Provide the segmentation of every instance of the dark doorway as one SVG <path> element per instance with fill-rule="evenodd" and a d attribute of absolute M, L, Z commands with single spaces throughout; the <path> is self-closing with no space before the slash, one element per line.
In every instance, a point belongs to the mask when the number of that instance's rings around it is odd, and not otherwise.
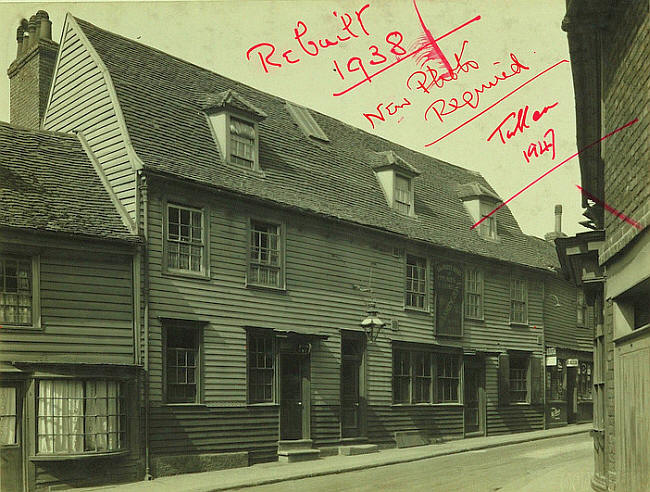
<path fill-rule="evenodd" d="M 364 418 L 362 392 L 364 384 L 364 343 L 363 334 L 351 333 L 342 335 L 341 346 L 341 367 L 340 380 L 341 388 L 340 392 L 341 398 L 341 438 L 353 438 L 362 436 L 363 422 Z"/>
<path fill-rule="evenodd" d="M 22 405 L 23 401 L 22 386 L 18 383 L 3 383 L 0 387 L 0 492 L 19 492 L 23 490 L 23 472 L 22 419 Z"/>
<path fill-rule="evenodd" d="M 567 367 L 566 373 L 567 383 L 567 396 L 566 394 L 567 402 L 567 423 L 576 423 L 577 403 L 576 384 L 577 376 L 577 372 L 576 367 Z"/>
<path fill-rule="evenodd" d="M 280 362 L 281 373 L 280 390 L 280 439 L 284 440 L 299 439 L 303 439 L 303 378 L 307 376 L 305 356 L 293 353 L 295 354 L 282 354 Z"/>
<path fill-rule="evenodd" d="M 485 434 L 485 402 L 484 379 L 484 372 L 482 367 L 478 365 L 478 361 L 470 360 L 466 360 L 464 372 L 464 414 L 465 436 L 477 436 Z"/>

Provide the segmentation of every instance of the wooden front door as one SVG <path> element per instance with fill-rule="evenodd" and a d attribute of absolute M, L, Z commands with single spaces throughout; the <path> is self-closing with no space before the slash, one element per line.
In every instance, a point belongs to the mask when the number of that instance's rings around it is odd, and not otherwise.
<path fill-rule="evenodd" d="M 21 424 L 22 416 L 22 385 L 18 383 L 0 383 L 0 492 L 23 492 L 23 452 Z"/>
<path fill-rule="evenodd" d="M 341 365 L 340 382 L 341 388 L 340 392 L 341 398 L 341 438 L 352 438 L 362 436 L 363 432 L 364 408 L 361 394 L 364 378 L 363 368 L 364 342 L 362 336 L 349 334 L 342 337 L 341 346 Z"/>
<path fill-rule="evenodd" d="M 294 354 L 282 354 L 280 362 L 281 371 L 280 390 L 280 440 L 303 439 L 303 379 L 307 376 L 305 356 Z"/>
<path fill-rule="evenodd" d="M 483 368 L 473 366 L 466 361 L 464 372 L 464 415 L 465 435 L 484 435 L 485 424 L 485 405 Z"/>

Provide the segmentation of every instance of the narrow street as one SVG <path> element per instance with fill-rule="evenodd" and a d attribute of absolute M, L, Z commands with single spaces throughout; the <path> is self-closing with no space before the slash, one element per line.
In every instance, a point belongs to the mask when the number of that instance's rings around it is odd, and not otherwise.
<path fill-rule="evenodd" d="M 306 491 L 374 491 L 378 490 L 439 491 L 482 491 L 517 492 L 525 491 L 536 492 L 587 492 L 591 490 L 589 483 L 593 465 L 592 438 L 587 434 L 587 433 L 452 455 L 353 472 L 311 478 L 246 489 L 255 491 L 278 492 L 295 489 Z"/>

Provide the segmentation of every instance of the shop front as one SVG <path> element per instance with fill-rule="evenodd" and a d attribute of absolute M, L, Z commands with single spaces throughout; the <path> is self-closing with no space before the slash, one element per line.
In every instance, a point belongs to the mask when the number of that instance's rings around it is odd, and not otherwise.
<path fill-rule="evenodd" d="M 593 407 L 592 400 L 592 380 L 593 365 L 592 354 L 587 352 L 580 352 L 554 347 L 546 347 L 546 428 L 556 427 L 576 423 L 590 422 L 592 418 Z"/>

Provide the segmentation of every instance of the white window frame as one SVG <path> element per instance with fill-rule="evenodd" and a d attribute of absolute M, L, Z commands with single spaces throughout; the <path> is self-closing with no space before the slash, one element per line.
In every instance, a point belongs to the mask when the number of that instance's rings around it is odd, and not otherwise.
<path fill-rule="evenodd" d="M 412 179 L 402 174 L 395 172 L 393 193 L 394 201 L 394 207 L 398 212 L 409 216 L 414 215 L 414 209 L 413 205 L 414 197 Z M 408 190 L 404 191 L 397 186 L 400 179 L 404 180 L 408 186 Z M 402 199 L 408 195 L 408 203 Z M 401 207 L 407 208 L 405 212 Z"/>
<path fill-rule="evenodd" d="M 209 216 L 207 208 L 182 205 L 175 201 L 165 201 L 164 206 L 163 243 L 163 258 L 164 272 L 168 274 L 204 278 L 209 278 L 209 246 L 208 242 L 209 234 L 208 230 Z M 170 238 L 170 207 L 182 210 L 190 211 L 190 232 L 191 230 L 191 221 L 192 213 L 199 213 L 201 216 L 201 243 L 195 243 L 187 242 Z M 198 246 L 201 250 L 200 270 L 196 270 L 170 267 L 169 261 L 170 249 L 170 243 L 181 244 L 188 244 L 190 248 Z M 188 263 L 191 267 L 191 256 Z"/>
<path fill-rule="evenodd" d="M 68 457 L 66 456 L 120 454 L 128 452 L 129 444 L 128 420 L 129 416 L 128 407 L 128 389 L 127 382 L 121 379 L 85 377 L 71 379 L 65 378 L 44 378 L 37 380 L 36 413 L 36 438 L 37 456 Z M 68 418 L 80 419 L 81 434 L 75 434 L 81 436 L 82 441 L 81 445 L 82 449 L 78 451 L 63 451 L 57 452 L 53 449 L 45 451 L 41 448 L 42 442 L 41 437 L 50 435 L 57 436 L 60 434 L 46 434 L 40 424 L 48 418 L 60 418 L 55 415 L 41 415 L 41 409 L 47 406 L 47 400 L 52 399 L 42 396 L 41 382 L 53 382 L 82 383 L 83 396 L 71 398 L 74 400 L 81 400 L 80 411 L 79 415 L 69 415 L 70 410 L 66 411 Z M 99 418 L 107 418 L 107 431 L 95 433 L 88 432 L 87 420 L 95 417 L 87 408 L 87 400 L 105 400 L 108 408 L 109 396 L 88 396 L 88 385 L 92 382 L 111 382 L 117 385 L 118 393 L 115 399 L 117 407 L 114 414 L 107 409 L 106 415 L 99 415 Z M 96 441 L 98 435 L 106 434 L 107 445 L 109 441 L 109 434 L 118 434 L 119 446 L 114 449 L 87 449 L 89 436 L 94 435 Z M 111 416 L 115 417 L 118 424 L 117 431 L 108 432 L 108 420 Z M 52 449 L 57 444 L 55 436 L 52 440 Z M 61 430 L 66 430 L 60 423 Z M 52 409 L 57 411 L 56 404 Z M 46 402 L 41 406 L 42 401 Z M 54 399 L 59 399 L 55 395 Z"/>
<path fill-rule="evenodd" d="M 527 279 L 515 276 L 511 276 L 509 285 L 510 295 L 510 324 L 527 325 L 528 323 L 528 284 Z M 523 305 L 523 320 L 513 319 L 514 309 L 514 303 L 518 303 Z M 522 282 L 523 288 L 523 299 L 518 299 L 512 294 L 516 292 L 516 282 Z"/>
<path fill-rule="evenodd" d="M 6 259 L 31 262 L 31 321 L 28 323 L 10 323 L 0 319 L 0 325 L 3 330 L 38 330 L 42 329 L 41 316 L 40 289 L 40 255 L 30 255 L 7 253 L 0 253 L 0 260 L 6 260 Z M 0 286 L 0 293 L 4 287 Z M 0 277 L 1 282 L 3 277 Z"/>
<path fill-rule="evenodd" d="M 485 238 L 495 240 L 498 238 L 497 229 L 497 223 L 496 212 L 489 216 L 487 215 L 495 209 L 487 202 L 481 200 L 479 203 L 479 213 L 481 218 L 485 220 L 479 225 L 479 230 L 481 235 Z"/>
<path fill-rule="evenodd" d="M 202 369 L 203 351 L 203 332 L 204 328 L 201 323 L 183 321 L 166 323 L 163 326 L 162 354 L 163 352 L 163 398 L 166 405 L 195 405 L 202 403 L 202 391 L 203 387 L 202 380 L 203 373 Z M 179 330 L 188 330 L 196 340 L 196 345 L 194 349 L 194 377 L 195 395 L 193 400 L 189 401 L 171 401 L 168 389 L 170 382 L 169 365 L 169 331 L 174 329 Z M 180 349 L 180 347 L 171 347 L 174 349 Z M 174 366 L 177 367 L 186 367 L 184 366 Z"/>
<path fill-rule="evenodd" d="M 485 276 L 483 271 L 481 268 L 468 266 L 465 272 L 465 311 L 464 316 L 469 319 L 482 320 L 484 319 L 484 288 Z M 478 300 L 477 308 L 479 312 L 476 314 L 468 312 L 472 306 L 470 300 L 471 296 L 475 296 Z M 473 274 L 476 276 L 474 281 L 469 277 Z"/>
<path fill-rule="evenodd" d="M 286 264 L 285 260 L 286 242 L 286 230 L 283 222 L 257 217 L 250 217 L 248 223 L 247 246 L 246 287 L 255 287 L 274 290 L 286 290 Z M 277 227 L 277 248 L 278 266 L 268 265 L 254 261 L 252 244 L 254 223 Z M 252 281 L 251 276 L 251 266 L 254 264 L 273 268 L 278 270 L 278 284 L 276 285 Z"/>
<path fill-rule="evenodd" d="M 424 264 L 423 269 L 424 277 L 423 281 L 424 285 L 424 291 L 422 292 L 408 290 L 405 285 L 404 300 L 404 305 L 405 309 L 410 309 L 420 311 L 429 311 L 429 263 L 427 257 L 408 253 L 405 254 L 404 267 L 404 278 L 405 284 L 409 281 L 409 265 L 408 261 L 410 257 L 415 259 L 418 264 L 422 260 Z M 423 306 L 421 307 L 413 305 L 408 303 L 409 295 L 423 295 Z"/>
<path fill-rule="evenodd" d="M 511 405 L 524 404 L 530 404 L 531 400 L 531 369 L 530 367 L 532 359 L 530 356 L 516 355 L 510 355 L 509 360 L 509 372 L 508 376 L 509 384 L 509 401 Z M 516 360 L 524 360 L 526 366 L 524 370 L 525 372 L 526 395 L 525 400 L 515 399 L 513 397 L 513 393 L 520 393 L 524 390 L 514 390 L 512 382 L 516 380 L 519 381 L 522 379 L 512 379 L 512 373 L 513 369 L 512 364 L 513 359 Z M 522 369 L 514 369 L 518 371 Z"/>

